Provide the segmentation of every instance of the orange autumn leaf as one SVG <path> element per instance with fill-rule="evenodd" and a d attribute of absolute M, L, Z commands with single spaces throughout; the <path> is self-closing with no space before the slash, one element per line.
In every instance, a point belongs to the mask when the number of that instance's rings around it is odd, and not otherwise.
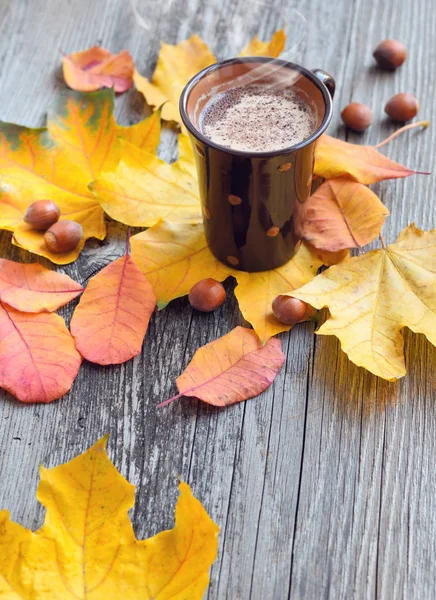
<path fill-rule="evenodd" d="M 81 357 L 75 348 L 74 341 L 62 318 L 54 313 L 24 313 L 16 310 L 0 301 L 0 386 L 23 402 L 50 402 L 62 396 L 69 391 L 81 365 Z"/>
<path fill-rule="evenodd" d="M 391 160 L 379 152 L 372 146 L 363 146 L 349 143 L 324 134 L 319 139 L 315 147 L 315 155 L 314 174 L 327 179 L 344 176 L 348 176 L 361 183 L 367 185 L 388 179 L 403 178 L 420 172 L 409 169 Z"/>
<path fill-rule="evenodd" d="M 209 583 L 208 572 L 217 552 L 219 528 L 211 519 L 202 505 L 192 494 L 190 487 L 182 481 L 179 485 L 180 494 L 175 508 L 175 526 L 148 539 L 137 541 L 127 512 L 133 507 L 135 488 L 115 469 L 106 452 L 106 438 L 103 438 L 87 451 L 69 462 L 49 469 L 41 467 L 37 498 L 46 509 L 45 521 L 40 529 L 33 532 L 11 521 L 7 510 L 0 511 L 0 596 L 8 599 L 35 600 L 119 600 L 121 594 L 124 600 L 201 600 Z"/>
<path fill-rule="evenodd" d="M 62 60 L 63 66 L 63 72 L 65 81 L 70 88 L 77 91 L 86 92 L 98 91 L 101 88 L 113 88 L 115 92 L 120 93 L 124 92 L 131 88 L 133 84 L 133 80 L 134 64 L 131 55 L 125 50 L 116 55 L 111 53 L 105 49 L 98 46 L 95 46 L 86 50 L 63 56 Z"/>
<path fill-rule="evenodd" d="M 241 327 L 237 327 L 228 334 L 198 349 L 182 375 L 177 378 L 176 382 L 179 394 L 158 405 L 163 406 L 182 396 L 193 396 L 209 404 L 222 407 L 249 399 L 259 394 L 271 385 L 285 360 L 285 356 L 282 351 L 280 340 L 272 338 L 263 346 L 255 331 Z"/>
<path fill-rule="evenodd" d="M 84 358 L 92 362 L 103 365 L 123 363 L 140 353 L 150 318 L 156 305 L 156 299 L 153 289 L 127 251 L 124 256 L 111 263 L 91 279 L 74 312 L 70 327 L 77 348 Z"/>
<path fill-rule="evenodd" d="M 370 242 L 378 235 L 389 212 L 373 191 L 364 185 L 346 178 L 342 177 L 325 181 L 304 203 L 297 205 L 295 225 L 297 235 L 306 240 L 316 248 L 336 252 L 349 248 L 360 247 Z"/>
<path fill-rule="evenodd" d="M 23 264 L 5 259 L 0 259 L 0 300 L 17 310 L 34 313 L 46 311 L 51 312 L 68 303 L 83 292 L 82 286 L 73 280 L 67 275 L 48 270 L 38 263 L 30 264 Z"/>
<path fill-rule="evenodd" d="M 189 39 L 174 45 L 162 43 L 156 66 L 151 82 L 135 70 L 134 77 L 135 86 L 144 96 L 148 104 L 155 107 L 162 106 L 162 119 L 181 123 L 178 104 L 181 93 L 187 82 L 201 70 L 215 63 L 217 59 L 203 40 L 197 35 L 192 35 Z M 263 42 L 256 36 L 242 52 L 239 56 L 267 56 L 276 57 L 283 51 L 286 40 L 285 30 L 278 30 L 269 42 Z"/>

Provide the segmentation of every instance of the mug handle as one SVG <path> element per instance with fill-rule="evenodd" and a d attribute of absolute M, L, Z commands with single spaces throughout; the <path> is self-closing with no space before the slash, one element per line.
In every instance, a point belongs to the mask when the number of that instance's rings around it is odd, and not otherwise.
<path fill-rule="evenodd" d="M 314 69 L 313 72 L 316 77 L 326 86 L 332 98 L 334 97 L 335 91 L 335 81 L 333 77 L 325 71 L 324 71 L 320 69 Z"/>

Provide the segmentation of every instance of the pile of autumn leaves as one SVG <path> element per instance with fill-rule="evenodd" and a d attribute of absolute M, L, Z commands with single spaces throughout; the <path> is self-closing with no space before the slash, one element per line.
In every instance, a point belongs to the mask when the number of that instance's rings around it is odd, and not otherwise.
<path fill-rule="evenodd" d="M 401 329 L 406 326 L 436 343 L 436 231 L 422 232 L 411 225 L 402 232 L 395 244 L 350 259 L 348 248 L 360 248 L 378 236 L 388 211 L 367 185 L 383 180 L 409 176 L 414 172 L 386 158 L 373 147 L 352 145 L 325 135 L 317 142 L 314 173 L 325 180 L 296 215 L 296 228 L 304 240 L 293 259 L 282 267 L 264 273 L 247 273 L 229 268 L 215 260 L 205 242 L 193 155 L 188 138 L 182 133 L 178 137 L 179 159 L 170 166 L 156 156 L 162 118 L 180 122 L 176 101 L 185 83 L 194 73 L 217 60 L 197 35 L 176 46 L 163 45 L 151 84 L 123 62 L 118 73 L 111 72 L 118 59 L 98 48 L 64 58 L 64 73 L 70 86 L 92 89 L 111 83 L 120 92 L 134 82 L 151 106 L 160 107 L 147 119 L 129 128 L 116 124 L 113 116 L 114 90 L 60 94 L 48 114 L 47 128 L 35 130 L 12 124 L 0 123 L 0 228 L 13 231 L 13 243 L 62 265 L 76 260 L 87 238 L 105 238 L 104 213 L 127 225 L 149 228 L 131 239 L 125 254 L 90 280 L 73 315 L 69 332 L 62 318 L 52 312 L 84 292 L 81 286 L 66 276 L 35 265 L 23 265 L 4 260 L 0 261 L 0 386 L 26 402 L 55 400 L 69 390 L 84 358 L 101 365 L 123 363 L 139 353 L 155 304 L 161 310 L 170 300 L 185 295 L 198 280 L 209 277 L 222 281 L 232 275 L 237 281 L 235 292 L 243 317 L 254 329 L 240 328 L 198 350 L 184 374 L 176 382 L 181 395 L 191 395 L 221 407 L 257 395 L 273 381 L 284 360 L 280 341 L 271 337 L 291 328 L 275 319 L 270 305 L 278 294 L 288 294 L 304 300 L 316 308 L 329 307 L 330 316 L 317 333 L 336 335 L 351 360 L 379 376 L 393 380 L 405 374 Z M 84 237 L 77 249 L 64 255 L 52 255 L 45 246 L 42 233 L 33 230 L 21 219 L 30 203 L 39 198 L 50 198 L 61 208 L 61 216 L 82 224 Z M 277 32 L 269 43 L 254 39 L 243 53 L 277 56 L 284 46 L 283 32 Z M 317 276 L 321 265 L 331 267 Z"/>

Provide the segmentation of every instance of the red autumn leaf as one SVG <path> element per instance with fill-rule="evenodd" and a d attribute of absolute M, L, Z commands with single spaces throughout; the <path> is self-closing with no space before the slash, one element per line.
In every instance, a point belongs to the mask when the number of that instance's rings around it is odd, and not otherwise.
<path fill-rule="evenodd" d="M 73 339 L 62 318 L 54 313 L 22 313 L 0 302 L 0 386 L 24 402 L 50 402 L 64 395 L 71 387 L 80 367 L 82 359 L 75 347 Z"/>
<path fill-rule="evenodd" d="M 84 358 L 92 362 L 103 365 L 123 363 L 140 353 L 150 318 L 156 304 L 156 298 L 152 287 L 128 253 L 111 263 L 91 279 L 74 312 L 70 326 L 77 348 Z"/>
<path fill-rule="evenodd" d="M 89 49 L 71 54 L 63 57 L 63 72 L 66 83 L 71 88 L 77 91 L 88 92 L 98 90 L 103 87 L 110 88 L 114 88 L 115 92 L 120 93 L 124 92 L 131 88 L 133 84 L 133 80 L 134 64 L 131 55 L 125 50 L 116 55 L 111 53 L 105 49 L 98 46 L 95 46 Z"/>
<path fill-rule="evenodd" d="M 83 292 L 83 287 L 66 275 L 45 268 L 38 263 L 30 264 L 23 264 L 0 258 L 0 300 L 12 307 L 23 312 L 51 312 L 68 303 Z"/>
<path fill-rule="evenodd" d="M 373 191 L 364 185 L 346 178 L 341 177 L 325 181 L 303 204 L 298 204 L 296 213 L 295 226 L 297 234 L 318 249 L 336 252 L 349 248 L 360 247 L 370 242 L 378 235 L 389 212 Z"/>
<path fill-rule="evenodd" d="M 179 394 L 158 405 L 163 406 L 182 396 L 193 396 L 209 404 L 221 407 L 240 402 L 258 395 L 268 387 L 273 382 L 285 359 L 281 346 L 280 340 L 271 337 L 263 347 L 255 331 L 238 326 L 226 335 L 198 349 L 182 375 L 177 378 L 176 382 Z"/>
<path fill-rule="evenodd" d="M 389 159 L 371 146 L 363 146 L 349 143 L 324 134 L 319 139 L 315 148 L 315 155 L 314 174 L 329 179 L 342 176 L 348 176 L 363 184 L 369 185 L 383 180 L 408 177 L 413 174 L 428 174 L 409 169 Z"/>

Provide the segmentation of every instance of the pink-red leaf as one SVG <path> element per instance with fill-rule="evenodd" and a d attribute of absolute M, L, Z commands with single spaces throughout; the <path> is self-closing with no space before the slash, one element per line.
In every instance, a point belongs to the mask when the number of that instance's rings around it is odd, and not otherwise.
<path fill-rule="evenodd" d="M 71 331 L 75 339 L 77 348 L 84 358 L 92 362 L 103 365 L 123 363 L 140 353 L 150 318 L 156 303 L 156 298 L 152 287 L 130 256 L 127 254 L 111 263 L 90 280 L 73 315 L 71 322 Z"/>
<path fill-rule="evenodd" d="M 68 303 L 83 292 L 83 287 L 66 275 L 45 268 L 38 263 L 30 264 L 23 264 L 0 258 L 0 300 L 12 307 L 23 312 L 51 312 Z"/>
<path fill-rule="evenodd" d="M 281 342 L 275 338 L 271 338 L 263 347 L 257 335 L 253 330 L 241 327 L 237 327 L 228 334 L 198 349 L 186 369 L 176 381 L 179 394 L 160 404 L 162 406 L 182 396 L 193 396 L 207 403 L 221 407 L 236 403 L 256 396 L 266 389 L 273 382 L 285 359 L 281 346 Z"/>
<path fill-rule="evenodd" d="M 133 80 L 134 64 L 131 55 L 125 50 L 116 55 L 111 53 L 105 49 L 98 46 L 95 46 L 86 50 L 74 53 L 63 57 L 63 71 L 65 80 L 68 86 L 77 91 L 87 92 L 96 91 L 101 88 L 114 88 L 115 92 L 120 93 L 124 92 L 131 88 L 133 84 Z"/>
<path fill-rule="evenodd" d="M 22 313 L 0 302 L 0 386 L 24 402 L 50 402 L 64 395 L 70 389 L 79 370 L 82 359 L 75 347 L 73 339 L 60 316 L 52 313 Z"/>

